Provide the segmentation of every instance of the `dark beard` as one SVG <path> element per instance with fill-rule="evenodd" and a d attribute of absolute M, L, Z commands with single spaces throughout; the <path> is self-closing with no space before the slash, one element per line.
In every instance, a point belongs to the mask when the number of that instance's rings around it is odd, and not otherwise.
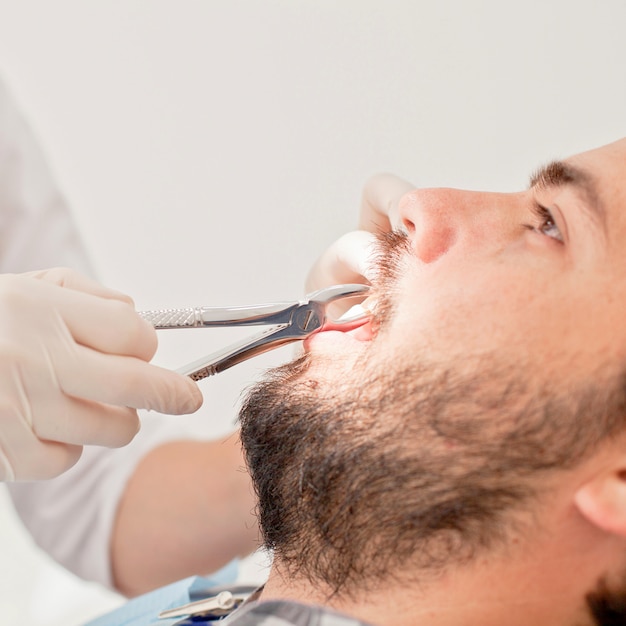
<path fill-rule="evenodd" d="M 336 395 L 327 385 L 307 375 L 307 359 L 279 369 L 250 392 L 240 415 L 242 440 L 259 500 L 259 519 L 265 542 L 289 573 L 305 578 L 334 594 L 363 593 L 378 582 L 410 569 L 427 573 L 474 558 L 478 552 L 506 539 L 513 522 L 512 512 L 522 511 L 541 486 L 541 475 L 577 465 L 598 440 L 596 428 L 589 429 L 589 415 L 598 415 L 607 397 L 594 390 L 580 391 L 579 396 L 547 399 L 545 393 L 530 394 L 521 384 L 511 382 L 518 368 L 494 367 L 493 357 L 475 365 L 476 374 L 464 374 L 430 364 L 398 370 L 397 364 L 382 364 L 377 373 L 360 366 Z"/>
<path fill-rule="evenodd" d="M 539 492 L 542 476 L 577 465 L 607 434 L 622 426 L 625 405 L 621 382 L 599 383 L 607 376 L 593 377 L 593 387 L 558 391 L 529 383 L 521 373 L 528 370 L 528 364 L 512 363 L 497 354 L 467 356 L 463 363 L 387 362 L 376 354 L 375 339 L 371 350 L 335 383 L 315 373 L 323 371 L 323 363 L 306 357 L 274 371 L 251 390 L 240 413 L 242 442 L 259 501 L 259 519 L 266 545 L 272 549 L 285 572 L 331 594 L 358 596 L 380 585 L 380 580 L 402 579 L 408 570 L 425 576 L 454 563 L 466 562 L 497 542 L 505 540 L 518 519 L 514 514 L 529 508 L 529 500 Z M 392 296 L 376 310 L 383 328 L 393 313 Z M 393 272 L 382 269 L 383 292 L 393 294 Z"/>

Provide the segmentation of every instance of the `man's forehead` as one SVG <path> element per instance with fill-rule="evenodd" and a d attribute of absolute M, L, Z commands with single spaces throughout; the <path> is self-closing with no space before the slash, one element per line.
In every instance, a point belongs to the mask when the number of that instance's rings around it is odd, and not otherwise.
<path fill-rule="evenodd" d="M 567 158 L 565 162 L 579 169 L 586 176 L 592 187 L 596 190 L 598 198 L 607 208 L 609 215 L 622 215 L 626 206 L 626 137 L 609 144 Z"/>
<path fill-rule="evenodd" d="M 600 166 L 612 163 L 616 166 L 626 169 L 626 136 L 616 141 L 572 156 L 567 159 L 567 162 L 588 163 L 591 168 L 596 164 Z"/>

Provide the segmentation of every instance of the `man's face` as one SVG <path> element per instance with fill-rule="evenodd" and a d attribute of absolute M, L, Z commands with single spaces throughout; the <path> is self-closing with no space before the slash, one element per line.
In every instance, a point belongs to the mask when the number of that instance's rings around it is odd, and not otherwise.
<path fill-rule="evenodd" d="M 399 261 L 401 269 L 395 285 L 385 285 L 383 298 L 390 301 L 393 314 L 372 345 L 349 344 L 348 336 L 321 334 L 310 341 L 310 352 L 328 377 L 343 377 L 344 360 L 373 349 L 391 359 L 427 358 L 438 362 L 494 351 L 507 352 L 520 363 L 527 362 L 532 376 L 552 379 L 557 385 L 563 378 L 573 383 L 610 359 L 620 363 L 626 355 L 626 326 L 623 322 L 626 305 L 626 139 L 550 166 L 537 176 L 532 187 L 525 192 L 509 194 L 472 192 L 449 189 L 418 189 L 402 197 L 399 210 L 408 235 L 408 250 Z"/>
<path fill-rule="evenodd" d="M 415 190 L 402 198 L 399 209 L 408 236 L 392 235 L 380 245 L 380 275 L 368 305 L 374 312 L 372 325 L 347 333 L 323 332 L 308 341 L 305 361 L 286 367 L 253 390 L 241 414 L 243 442 L 259 497 L 261 523 L 266 539 L 288 571 L 305 575 L 336 594 L 364 592 L 379 579 L 410 568 L 425 571 L 444 567 L 452 560 L 469 561 L 481 550 L 506 539 L 512 511 L 520 524 L 531 498 L 551 489 L 554 474 L 577 464 L 602 437 L 622 426 L 624 400 L 621 379 L 626 353 L 626 325 L 621 322 L 626 306 L 626 139 L 545 168 L 528 191 L 512 194 L 477 193 L 446 189 Z"/>

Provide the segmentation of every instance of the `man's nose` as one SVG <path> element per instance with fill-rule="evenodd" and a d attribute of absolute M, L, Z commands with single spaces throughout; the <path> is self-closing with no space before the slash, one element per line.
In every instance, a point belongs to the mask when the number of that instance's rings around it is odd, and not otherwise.
<path fill-rule="evenodd" d="M 503 205 L 512 203 L 509 194 L 486 193 L 444 188 L 413 190 L 404 195 L 399 202 L 399 212 L 402 223 L 408 234 L 414 253 L 423 263 L 432 263 L 456 245 L 472 246 L 489 243 L 495 245 L 510 233 L 511 216 Z"/>

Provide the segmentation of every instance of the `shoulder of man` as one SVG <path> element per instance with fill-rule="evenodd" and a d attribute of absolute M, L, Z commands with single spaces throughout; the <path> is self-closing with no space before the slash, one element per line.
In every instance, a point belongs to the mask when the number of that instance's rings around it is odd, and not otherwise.
<path fill-rule="evenodd" d="M 224 621 L 224 626 L 371 626 L 364 622 L 324 607 L 301 604 L 296 602 L 275 600 L 252 602 L 243 606 Z"/>

